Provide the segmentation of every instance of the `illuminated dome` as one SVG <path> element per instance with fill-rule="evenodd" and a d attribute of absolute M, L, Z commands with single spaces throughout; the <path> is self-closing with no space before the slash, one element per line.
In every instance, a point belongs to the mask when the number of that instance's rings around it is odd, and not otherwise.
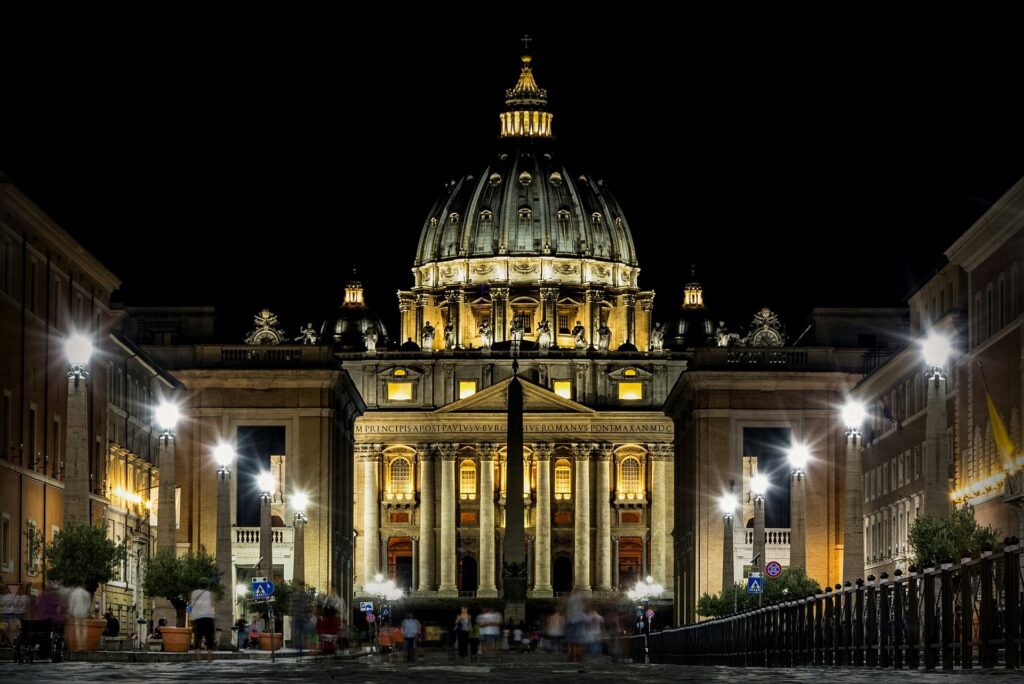
<path fill-rule="evenodd" d="M 366 305 L 362 285 L 353 270 L 353 276 L 345 287 L 345 296 L 342 304 L 338 307 L 332 320 L 330 330 L 326 331 L 336 351 L 367 351 L 368 332 L 373 331 L 369 337 L 369 342 L 374 343 L 373 333 L 376 333 L 375 346 L 381 348 L 385 347 L 387 340 L 386 328 L 380 318 Z"/>
<path fill-rule="evenodd" d="M 524 57 L 519 82 L 506 92 L 506 111 L 501 116 L 501 138 L 505 147 L 479 176 L 467 176 L 449 183 L 428 215 L 422 229 L 415 262 L 416 267 L 440 261 L 505 256 L 544 256 L 593 259 L 636 266 L 635 249 L 628 224 L 619 205 L 600 180 L 573 174 L 560 163 L 552 148 L 551 115 L 545 111 L 547 94 L 534 82 L 529 57 Z"/>

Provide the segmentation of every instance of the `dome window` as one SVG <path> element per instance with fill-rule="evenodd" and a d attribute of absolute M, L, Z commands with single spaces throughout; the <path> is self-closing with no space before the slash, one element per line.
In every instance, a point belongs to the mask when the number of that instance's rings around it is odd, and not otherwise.
<path fill-rule="evenodd" d="M 559 172 L 555 171 L 556 172 L 552 172 L 549 178 L 550 182 L 555 185 L 561 185 L 563 182 L 563 178 Z"/>
<path fill-rule="evenodd" d="M 489 177 L 489 182 L 492 186 L 496 186 L 500 184 L 503 178 L 497 173 L 492 173 Z"/>
<path fill-rule="evenodd" d="M 592 215 L 592 222 L 597 225 L 601 224 L 603 220 L 602 214 L 599 212 L 594 212 Z"/>
<path fill-rule="evenodd" d="M 486 210 L 486 209 L 480 212 L 480 221 L 486 223 L 491 222 L 493 218 L 493 214 L 490 210 Z"/>
<path fill-rule="evenodd" d="M 564 209 L 557 211 L 557 220 L 561 223 L 568 223 L 570 219 L 570 212 Z"/>
<path fill-rule="evenodd" d="M 528 207 L 520 208 L 518 213 L 520 221 L 530 221 L 532 218 L 532 210 Z"/>
<path fill-rule="evenodd" d="M 526 186 L 530 185 L 532 182 L 532 176 L 528 172 L 524 171 L 519 175 L 519 181 L 521 185 Z"/>
<path fill-rule="evenodd" d="M 453 212 L 449 216 L 449 225 L 456 225 L 459 223 L 460 217 L 458 213 Z"/>

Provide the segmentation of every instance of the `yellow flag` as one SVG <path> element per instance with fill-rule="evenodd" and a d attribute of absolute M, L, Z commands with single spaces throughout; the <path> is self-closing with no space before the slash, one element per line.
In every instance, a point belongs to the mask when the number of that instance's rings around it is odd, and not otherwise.
<path fill-rule="evenodd" d="M 999 415 L 993 400 L 986 388 L 986 396 L 988 411 L 993 433 L 997 448 L 1003 458 L 1004 463 L 1011 462 L 1016 449 L 1010 438 L 1006 427 Z"/>

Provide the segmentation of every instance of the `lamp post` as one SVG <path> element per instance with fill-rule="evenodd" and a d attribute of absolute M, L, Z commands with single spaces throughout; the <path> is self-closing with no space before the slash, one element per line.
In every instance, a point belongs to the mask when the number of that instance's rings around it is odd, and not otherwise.
<path fill-rule="evenodd" d="M 385 580 L 382 574 L 376 573 L 372 582 L 368 582 L 363 585 L 363 591 L 369 595 L 376 596 L 381 605 L 380 612 L 380 621 L 374 623 L 378 631 L 384 621 L 390 620 L 391 612 L 391 603 L 396 602 L 402 599 L 404 595 L 403 590 L 396 586 L 395 582 L 390 578 Z"/>
<path fill-rule="evenodd" d="M 89 453 L 88 384 L 88 365 L 94 347 L 88 337 L 78 332 L 69 336 L 65 342 L 65 353 L 69 364 L 68 381 L 66 465 L 64 476 L 65 487 L 64 520 L 68 522 L 90 523 L 90 487 L 91 471 Z M 34 462 L 35 454 L 29 454 L 30 463 Z M 55 463 L 55 469 L 60 465 Z"/>
<path fill-rule="evenodd" d="M 722 587 L 723 593 L 731 587 L 735 587 L 734 566 L 735 551 L 734 546 L 734 518 L 738 503 L 736 497 L 731 492 L 722 495 L 719 499 L 718 504 L 723 517 L 723 574 Z"/>
<path fill-rule="evenodd" d="M 752 563 L 759 558 L 762 566 L 766 559 L 765 504 L 765 495 L 770 484 L 767 478 L 763 475 L 758 474 L 751 479 L 751 490 L 754 506 L 754 523 L 753 556 Z M 755 566 L 753 570 L 758 571 L 761 566 Z"/>
<path fill-rule="evenodd" d="M 217 465 L 217 476 L 218 480 L 217 499 L 216 561 L 220 582 L 229 584 L 233 581 L 232 564 L 231 523 L 230 506 L 230 467 L 236 456 L 234 449 L 227 444 L 221 443 L 214 450 L 214 455 Z M 230 629 L 233 623 L 233 604 L 230 593 L 225 591 L 217 601 L 216 614 L 221 637 L 219 647 L 224 650 L 230 650 Z"/>
<path fill-rule="evenodd" d="M 257 475 L 257 485 L 260 492 L 260 533 L 259 537 L 261 565 L 265 572 L 268 579 L 272 579 L 273 571 L 271 509 L 271 498 L 275 483 L 273 475 L 266 471 Z"/>
<path fill-rule="evenodd" d="M 863 509 L 862 434 L 861 429 L 865 413 L 864 405 L 851 399 L 842 409 L 842 418 L 846 428 L 847 443 L 846 448 L 845 488 L 843 582 L 854 582 L 863 576 L 865 564 Z"/>
<path fill-rule="evenodd" d="M 641 614 L 638 620 L 638 626 L 642 625 L 644 636 L 644 643 L 645 663 L 649 663 L 649 650 L 648 639 L 650 632 L 651 618 L 648 614 L 649 603 L 653 598 L 657 598 L 664 590 L 663 586 L 653 581 L 652 576 L 647 576 L 645 580 L 637 582 L 633 589 L 628 592 L 628 597 L 636 603 L 638 610 Z"/>
<path fill-rule="evenodd" d="M 790 566 L 806 569 L 806 502 L 805 471 L 810 458 L 809 449 L 805 445 L 796 444 L 789 449 L 788 454 L 792 472 L 791 495 Z"/>
<path fill-rule="evenodd" d="M 308 520 L 305 513 L 308 506 L 308 496 L 300 492 L 295 492 L 291 498 L 291 504 L 294 511 L 293 525 L 294 531 L 294 543 L 293 558 L 294 562 L 293 573 L 293 582 L 297 584 L 304 583 L 304 528 Z"/>
<path fill-rule="evenodd" d="M 158 460 L 160 475 L 158 510 L 158 529 L 157 534 L 158 550 L 176 551 L 176 506 L 175 495 L 176 483 L 175 428 L 180 416 L 180 411 L 176 404 L 164 401 L 155 409 L 155 416 L 160 432 L 158 440 Z"/>
<path fill-rule="evenodd" d="M 952 353 L 952 346 L 948 337 L 932 331 L 921 344 L 926 367 L 927 387 L 926 436 L 922 473 L 924 481 L 922 515 L 943 516 L 948 514 L 949 506 L 946 464 L 948 459 L 947 414 L 946 408 L 947 380 L 945 366 Z"/>

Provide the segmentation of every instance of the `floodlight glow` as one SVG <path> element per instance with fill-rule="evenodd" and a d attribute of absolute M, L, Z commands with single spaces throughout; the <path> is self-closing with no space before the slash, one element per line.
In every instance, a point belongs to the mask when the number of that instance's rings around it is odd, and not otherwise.
<path fill-rule="evenodd" d="M 156 408 L 155 415 L 159 427 L 166 432 L 173 431 L 180 417 L 180 411 L 177 405 L 173 403 L 164 401 Z"/>
<path fill-rule="evenodd" d="M 932 368 L 940 368 L 944 367 L 952 352 L 951 342 L 947 336 L 931 331 L 921 345 L 924 358 L 927 365 Z"/>
<path fill-rule="evenodd" d="M 770 484 L 767 478 L 763 475 L 758 474 L 751 479 L 751 489 L 754 495 L 763 497 L 765 494 Z"/>
<path fill-rule="evenodd" d="M 862 425 L 865 415 L 865 408 L 863 404 L 853 400 L 849 400 L 842 409 L 842 418 L 847 428 L 851 430 L 856 430 Z"/>

